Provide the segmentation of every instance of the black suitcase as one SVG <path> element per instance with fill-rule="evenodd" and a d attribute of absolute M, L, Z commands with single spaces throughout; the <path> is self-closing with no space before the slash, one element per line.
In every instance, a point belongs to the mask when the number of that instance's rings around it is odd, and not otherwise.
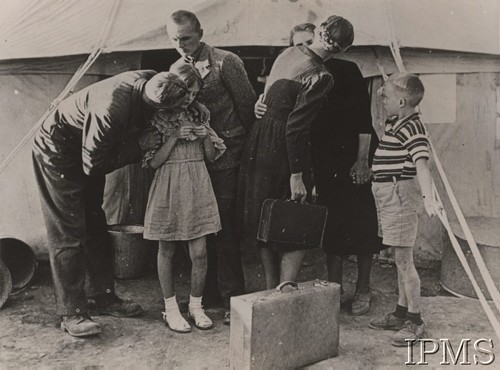
<path fill-rule="evenodd" d="M 286 200 L 266 199 L 262 206 L 257 239 L 264 242 L 270 242 L 281 243 L 291 245 L 299 245 L 305 248 L 321 247 L 322 245 L 328 210 L 326 207 L 317 205 Z"/>

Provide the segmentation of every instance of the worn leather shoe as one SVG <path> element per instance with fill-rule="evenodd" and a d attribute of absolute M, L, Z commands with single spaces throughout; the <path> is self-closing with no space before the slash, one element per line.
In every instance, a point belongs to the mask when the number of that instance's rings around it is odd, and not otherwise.
<path fill-rule="evenodd" d="M 102 332 L 100 325 L 92 320 L 92 318 L 87 314 L 82 315 L 78 315 L 64 316 L 61 323 L 61 330 L 68 332 L 71 336 L 78 337 L 83 337 L 96 335 Z"/>
<path fill-rule="evenodd" d="M 143 311 L 142 307 L 138 304 L 128 300 L 126 301 L 121 299 L 114 294 L 105 294 L 87 298 L 89 299 L 87 301 L 88 308 L 93 315 L 108 315 L 118 317 L 133 317 L 141 315 Z"/>
<path fill-rule="evenodd" d="M 394 335 L 391 342 L 392 345 L 398 347 L 407 347 L 410 341 L 412 345 L 416 343 L 417 340 L 423 338 L 425 331 L 425 326 L 423 322 L 419 325 L 409 320 L 405 321 L 405 326 Z"/>
<path fill-rule="evenodd" d="M 353 301 L 351 307 L 351 315 L 355 316 L 359 316 L 364 314 L 369 311 L 370 307 L 371 294 L 369 293 L 356 293 Z"/>
<path fill-rule="evenodd" d="M 369 323 L 369 327 L 373 329 L 382 330 L 394 330 L 399 331 L 405 327 L 405 319 L 398 318 L 394 316 L 392 312 L 386 314 L 383 318 L 373 320 Z"/>

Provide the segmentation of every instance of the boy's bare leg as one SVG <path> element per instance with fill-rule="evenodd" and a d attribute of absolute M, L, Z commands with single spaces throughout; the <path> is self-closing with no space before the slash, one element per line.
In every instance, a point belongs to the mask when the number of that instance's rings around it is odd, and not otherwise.
<path fill-rule="evenodd" d="M 173 270 L 172 261 L 175 254 L 176 248 L 176 242 L 172 241 L 160 241 L 159 244 L 157 264 L 160 285 L 163 293 L 164 298 L 169 298 L 174 296 L 174 291 Z"/>
<path fill-rule="evenodd" d="M 398 271 L 398 281 L 401 277 L 407 302 L 408 312 L 415 313 L 420 313 L 420 291 L 421 285 L 419 276 L 414 264 L 413 255 L 413 248 L 403 247 L 395 247 L 395 259 Z"/>
<path fill-rule="evenodd" d="M 195 239 L 188 241 L 190 258 L 192 263 L 191 278 L 191 296 L 196 297 L 201 297 L 204 289 L 207 271 L 207 261 L 206 240 L 205 236 Z"/>
<path fill-rule="evenodd" d="M 305 254 L 306 250 L 294 250 L 296 251 L 285 252 L 282 254 L 280 268 L 280 281 L 297 281 L 298 276 L 300 272 Z"/>
<path fill-rule="evenodd" d="M 273 289 L 279 284 L 280 280 L 280 276 L 279 269 L 280 271 L 279 258 L 279 254 L 268 248 L 260 248 L 261 255 L 261 259 L 264 270 L 266 282 L 266 289 Z"/>
<path fill-rule="evenodd" d="M 399 296 L 398 301 L 398 305 L 405 307 L 408 307 L 408 301 L 406 295 L 404 283 L 402 274 L 398 267 L 397 271 L 398 285 Z"/>

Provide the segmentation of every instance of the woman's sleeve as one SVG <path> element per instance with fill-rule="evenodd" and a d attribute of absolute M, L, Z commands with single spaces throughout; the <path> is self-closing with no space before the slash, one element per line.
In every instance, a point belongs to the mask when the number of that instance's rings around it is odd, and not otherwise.
<path fill-rule="evenodd" d="M 331 75 L 327 73 L 320 73 L 307 76 L 302 82 L 302 86 L 297 97 L 295 105 L 287 120 L 286 133 L 286 142 L 290 169 L 291 173 L 297 173 L 306 171 L 311 168 L 310 139 L 310 132 L 311 124 L 316 117 L 321 107 L 325 101 L 326 94 L 330 91 L 333 86 L 333 79 Z"/>
<path fill-rule="evenodd" d="M 205 125 L 207 129 L 208 133 L 216 151 L 215 160 L 216 160 L 223 155 L 226 150 L 227 149 L 223 139 L 219 137 L 211 127 L 210 127 L 207 122 Z"/>
<path fill-rule="evenodd" d="M 374 134 L 374 130 L 372 126 L 371 103 L 367 86 L 362 74 L 357 65 L 353 64 L 351 70 L 347 72 L 352 76 L 350 80 L 349 92 L 350 96 L 349 98 L 352 102 L 352 106 L 353 108 L 350 113 L 352 119 L 351 123 L 358 134 Z"/>

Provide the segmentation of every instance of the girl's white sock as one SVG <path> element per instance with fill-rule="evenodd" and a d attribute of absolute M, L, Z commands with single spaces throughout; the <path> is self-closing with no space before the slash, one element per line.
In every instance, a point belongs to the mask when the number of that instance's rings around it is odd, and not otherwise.
<path fill-rule="evenodd" d="M 189 304 L 189 308 L 190 310 L 197 309 L 201 309 L 202 307 L 202 296 L 198 297 L 193 297 L 191 294 L 190 297 Z"/>
<path fill-rule="evenodd" d="M 165 306 L 165 311 L 169 314 L 179 314 L 180 316 L 180 311 L 176 300 L 176 296 L 175 295 L 173 296 L 168 298 L 164 298 Z"/>

